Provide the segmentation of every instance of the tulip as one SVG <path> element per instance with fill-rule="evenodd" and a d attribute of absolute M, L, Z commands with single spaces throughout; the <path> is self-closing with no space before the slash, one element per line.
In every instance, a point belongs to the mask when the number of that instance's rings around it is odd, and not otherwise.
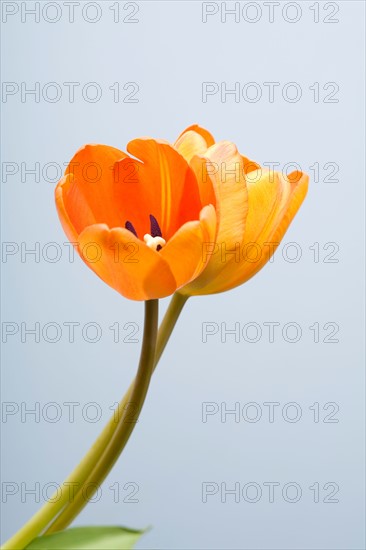
<path fill-rule="evenodd" d="M 126 150 L 136 158 L 106 145 L 88 145 L 76 152 L 56 190 L 56 204 L 63 227 L 70 240 L 78 243 L 78 250 L 84 262 L 108 284 L 127 298 L 138 300 L 156 299 L 167 296 L 177 291 L 185 297 L 223 292 L 246 282 L 266 264 L 280 242 L 306 195 L 309 177 L 299 172 L 294 172 L 286 177 L 281 173 L 263 169 L 256 163 L 241 155 L 234 144 L 228 141 L 216 142 L 207 130 L 195 125 L 186 129 L 174 144 L 147 138 L 132 140 Z M 86 253 L 91 247 L 97 250 L 97 256 Z"/>
<path fill-rule="evenodd" d="M 216 144 L 212 136 L 205 130 L 197 126 L 190 126 L 178 139 L 175 145 L 178 150 L 190 164 L 198 179 L 203 182 L 210 178 L 214 187 L 218 216 L 218 231 L 215 242 L 205 243 L 203 253 L 205 259 L 210 258 L 207 267 L 194 281 L 180 289 L 180 293 L 186 296 L 211 294 L 226 291 L 244 283 L 259 271 L 268 261 L 279 244 L 306 195 L 308 186 L 308 176 L 297 171 L 290 174 L 286 177 L 281 173 L 263 169 L 256 163 L 241 155 L 233 144 L 225 141 Z"/>
<path fill-rule="evenodd" d="M 172 146 L 164 142 L 147 138 L 131 140 L 126 150 L 139 160 L 133 159 L 118 149 L 103 145 L 86 145 L 75 154 L 56 190 L 56 205 L 61 222 L 69 240 L 78 243 L 78 250 L 85 263 L 102 279 L 125 297 L 136 300 L 149 300 L 168 296 L 197 277 L 206 266 L 208 258 L 204 259 L 202 253 L 203 243 L 215 241 L 216 229 L 215 197 L 210 180 L 205 186 L 205 192 L 201 197 L 199 183 L 192 169 L 182 155 Z"/>
<path fill-rule="evenodd" d="M 208 131 L 196 125 L 186 129 L 173 145 L 148 138 L 133 140 L 126 149 L 135 159 L 116 149 L 101 145 L 87 146 L 77 152 L 56 190 L 56 203 L 63 226 L 70 240 L 78 241 L 82 259 L 109 285 L 128 298 L 146 301 L 145 326 L 149 328 L 151 321 L 148 311 L 160 297 L 174 294 L 160 327 L 153 353 L 154 365 L 146 370 L 146 358 L 141 362 L 142 370 L 119 405 L 122 412 L 131 401 L 142 407 L 151 375 L 157 365 L 187 299 L 191 296 L 223 292 L 244 283 L 265 265 L 278 245 L 306 194 L 308 177 L 297 171 L 286 177 L 279 173 L 262 170 L 258 164 L 241 155 L 234 144 L 228 141 L 216 142 Z M 102 435 L 102 443 L 109 442 L 106 451 L 100 452 L 100 441 L 90 451 L 92 459 L 82 470 L 82 483 L 100 485 L 123 449 L 133 428 L 121 418 L 117 426 L 108 426 Z M 66 528 L 87 503 L 80 489 L 73 501 L 66 506 L 48 527 L 47 534 Z M 97 262 L 89 258 L 81 251 L 95 243 L 103 253 Z M 122 261 L 116 261 L 116 245 L 126 248 Z M 68 480 L 80 480 L 80 473 L 77 469 Z M 96 169 L 95 182 L 88 172 L 91 166 Z M 140 398 L 132 397 L 137 390 L 141 393 Z"/>

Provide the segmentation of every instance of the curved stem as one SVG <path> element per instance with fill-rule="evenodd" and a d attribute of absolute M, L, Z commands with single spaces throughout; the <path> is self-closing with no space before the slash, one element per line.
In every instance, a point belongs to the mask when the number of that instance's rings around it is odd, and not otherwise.
<path fill-rule="evenodd" d="M 136 420 L 130 419 L 130 423 L 127 427 L 122 425 L 120 430 L 115 431 L 110 441 L 109 446 L 100 458 L 94 469 L 84 483 L 84 487 L 88 487 L 88 495 L 83 494 L 83 487 L 79 488 L 73 501 L 69 503 L 47 529 L 46 534 L 50 534 L 65 529 L 81 511 L 92 497 L 109 473 L 118 457 L 119 457 L 127 441 L 135 426 Z M 155 359 L 153 371 L 157 365 L 187 299 L 188 298 L 175 293 L 160 327 Z M 133 396 L 126 398 L 133 386 L 132 385 L 126 395 L 123 402 L 124 409 L 134 402 Z M 123 411 L 120 404 L 119 411 Z M 132 414 L 136 412 L 138 413 L 141 411 L 132 411 Z"/>
<path fill-rule="evenodd" d="M 22 550 L 37 536 L 42 533 L 51 522 L 61 511 L 66 510 L 73 504 L 66 489 L 60 495 L 55 494 L 43 506 L 18 532 L 1 547 L 4 550 Z M 101 457 L 105 454 L 105 450 L 111 441 L 121 419 L 113 415 L 95 442 L 81 461 L 64 482 L 64 487 L 72 487 L 76 484 L 79 490 L 87 483 Z M 163 352 L 178 318 L 188 297 L 175 294 L 172 299 L 160 329 L 157 341 L 155 359 L 153 363 L 154 370 Z M 132 400 L 132 396 L 135 386 L 134 380 L 119 405 L 119 411 L 125 411 Z M 129 434 L 130 436 L 134 427 L 133 423 Z"/>
<path fill-rule="evenodd" d="M 190 296 L 185 296 L 178 293 L 175 293 L 172 298 L 159 329 L 158 337 L 155 360 L 154 370 L 159 362 L 175 326 L 186 302 Z"/>

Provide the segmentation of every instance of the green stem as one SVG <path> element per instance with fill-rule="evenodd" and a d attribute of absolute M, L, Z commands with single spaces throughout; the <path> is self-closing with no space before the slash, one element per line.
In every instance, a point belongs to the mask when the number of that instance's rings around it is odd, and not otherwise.
<path fill-rule="evenodd" d="M 158 338 L 154 368 L 154 371 L 159 362 L 180 315 L 186 302 L 190 296 L 185 296 L 178 293 L 175 293 L 172 298 L 159 329 Z"/>
<path fill-rule="evenodd" d="M 64 490 L 60 495 L 55 494 L 17 533 L 2 546 L 2 550 L 22 550 L 36 537 L 41 534 L 58 514 L 73 504 L 70 500 L 68 491 Z M 121 414 L 116 422 L 114 414 L 99 436 L 82 460 L 64 482 L 65 487 L 77 486 L 77 492 L 83 488 L 94 471 L 101 457 L 108 458 L 111 469 L 118 456 L 111 460 L 111 454 L 106 452 L 121 421 L 126 415 Z M 163 352 L 178 318 L 182 310 L 187 298 L 177 294 L 173 297 L 159 331 L 152 371 L 155 368 Z M 129 403 L 136 402 L 133 393 L 136 386 L 137 375 L 119 405 L 119 411 L 127 411 Z M 135 425 L 131 423 L 130 428 L 126 422 L 122 422 L 129 434 L 123 446 L 124 447 Z M 147 320 L 147 308 L 153 309 L 154 301 L 148 301 L 146 306 L 145 329 Z M 149 316 L 154 317 L 153 312 L 149 310 Z M 140 363 L 141 364 L 144 347 L 144 341 Z M 113 453 L 119 450 L 113 447 Z M 152 372 L 149 372 L 149 383 Z M 151 352 L 151 341 L 149 345 Z"/>
<path fill-rule="evenodd" d="M 114 432 L 109 444 L 110 448 L 106 450 L 100 458 L 94 469 L 84 483 L 78 490 L 73 501 L 69 503 L 47 529 L 46 534 L 50 534 L 65 529 L 81 511 L 86 505 L 103 482 L 109 473 L 117 459 L 123 450 L 135 426 L 135 420 L 128 425 L 121 425 L 121 429 Z M 163 352 L 180 314 L 188 297 L 176 294 L 173 297 L 159 330 L 158 342 L 153 370 L 155 369 Z M 128 391 L 124 399 L 124 408 L 119 407 L 119 411 L 123 411 L 129 404 L 134 403 L 134 400 Z M 83 487 L 88 487 L 87 497 L 83 491 Z"/>

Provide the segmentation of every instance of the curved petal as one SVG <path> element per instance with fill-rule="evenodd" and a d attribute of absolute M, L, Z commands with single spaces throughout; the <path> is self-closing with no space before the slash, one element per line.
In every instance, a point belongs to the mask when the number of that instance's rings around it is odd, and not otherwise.
<path fill-rule="evenodd" d="M 57 185 L 55 191 L 55 199 L 57 211 L 63 228 L 70 242 L 77 242 L 78 238 L 78 234 L 75 228 L 70 219 L 65 207 L 63 195 L 63 186 L 68 184 L 68 180 L 71 179 L 69 175 L 63 177 Z"/>
<path fill-rule="evenodd" d="M 205 140 L 207 148 L 208 148 L 215 144 L 215 140 L 211 133 L 207 130 L 203 128 L 196 124 L 195 124 L 186 128 L 179 136 L 177 141 L 186 133 L 192 131 L 198 134 Z"/>
<path fill-rule="evenodd" d="M 120 150 L 104 145 L 86 145 L 76 153 L 66 169 L 65 175 L 69 176 L 63 183 L 62 187 L 64 207 L 75 229 L 79 233 L 87 226 L 97 223 L 107 223 L 111 228 L 121 225 L 113 195 L 114 183 L 114 166 L 117 161 L 127 156 Z"/>
<path fill-rule="evenodd" d="M 206 140 L 198 133 L 194 131 L 186 131 L 177 140 L 174 145 L 178 151 L 185 159 L 189 164 L 192 158 L 196 155 L 204 155 L 208 149 Z"/>
<path fill-rule="evenodd" d="M 249 159 L 249 158 L 242 156 L 244 169 L 244 173 L 247 174 L 248 174 L 261 168 L 261 166 L 257 163 L 254 161 Z"/>
<path fill-rule="evenodd" d="M 292 219 L 306 195 L 308 187 L 309 177 L 305 174 L 295 172 L 286 177 L 280 173 L 267 171 L 263 173 L 258 181 L 251 183 L 248 179 L 249 210 L 245 234 L 245 242 L 251 242 L 264 243 L 268 239 L 272 239 L 284 220 L 287 220 L 290 213 Z"/>
<path fill-rule="evenodd" d="M 202 292 L 196 294 L 203 294 L 226 291 L 244 283 L 259 271 L 268 261 L 282 239 L 305 197 L 308 189 L 308 175 L 297 172 L 291 174 L 286 178 L 279 173 L 266 171 L 262 175 L 259 171 L 260 178 L 256 181 L 254 177 L 252 183 L 248 182 L 248 195 L 249 207 L 244 238 L 237 261 L 231 267 L 230 272 L 220 272 L 213 283 L 204 288 Z"/>
<path fill-rule="evenodd" d="M 255 184 L 248 185 L 249 201 L 249 210 L 245 235 L 245 247 L 242 251 L 242 259 L 236 276 L 225 290 L 232 288 L 246 281 L 256 274 L 268 261 L 275 251 L 306 196 L 308 188 L 309 177 L 299 172 L 295 172 L 286 177 L 277 172 L 274 178 L 267 173 Z"/>
<path fill-rule="evenodd" d="M 190 165 L 195 174 L 199 190 L 201 204 L 204 205 L 212 204 L 216 207 L 217 202 L 215 190 L 212 178 L 210 177 L 210 173 L 211 167 L 209 162 L 206 157 L 198 156 L 194 156 L 191 160 Z"/>
<path fill-rule="evenodd" d="M 208 149 L 207 153 L 204 158 L 207 162 L 207 173 L 213 182 L 216 198 L 216 208 L 219 224 L 216 242 L 208 242 L 205 252 L 209 257 L 209 262 L 206 268 L 199 277 L 180 291 L 185 294 L 209 294 L 217 291 L 216 286 L 219 277 L 226 279 L 231 277 L 236 268 L 238 256 L 238 249 L 243 241 L 246 220 L 248 209 L 248 196 L 243 164 L 243 159 L 234 144 L 230 142 L 220 142 Z"/>
<path fill-rule="evenodd" d="M 217 242 L 226 242 L 228 245 L 241 239 L 244 231 L 246 215 L 248 207 L 246 182 L 244 174 L 242 158 L 234 144 L 226 141 L 222 141 L 209 148 L 205 157 L 207 161 L 206 168 L 208 174 L 212 181 L 216 197 L 217 209 L 219 212 L 220 223 L 217 238 Z"/>
<path fill-rule="evenodd" d="M 188 163 L 190 163 L 192 158 L 197 155 L 201 156 L 205 154 L 210 146 L 214 145 L 215 141 L 212 135 L 206 130 L 196 125 L 192 125 L 185 129 L 179 136 L 174 145 L 181 155 L 185 158 Z"/>
<path fill-rule="evenodd" d="M 205 244 L 208 242 L 214 242 L 216 230 L 216 213 L 213 205 L 204 206 L 200 214 L 200 221 L 186 222 L 160 251 L 160 254 L 169 265 L 177 283 L 178 288 L 188 283 L 199 275 L 206 266 L 208 259 L 207 255 L 203 254 Z"/>
<path fill-rule="evenodd" d="M 142 138 L 131 141 L 126 150 L 140 160 L 132 160 L 135 164 L 135 170 L 132 179 L 119 178 L 114 187 L 114 193 L 115 199 L 119 206 L 119 213 L 124 225 L 127 220 L 133 224 L 139 237 L 142 238 L 145 233 L 150 233 L 149 215 L 152 214 L 156 219 L 161 229 L 163 237 L 167 242 L 184 223 L 198 219 L 202 207 L 196 177 L 186 161 L 172 146 L 167 143 L 149 138 Z M 131 164 L 131 159 L 125 159 L 116 164 L 116 171 L 119 167 L 119 173 L 123 173 L 123 168 L 127 163 Z"/>
<path fill-rule="evenodd" d="M 127 298 L 134 300 L 143 300 L 156 299 L 168 296 L 176 290 L 177 286 L 175 279 L 167 263 L 159 253 L 150 248 L 143 242 L 138 239 L 129 231 L 123 228 L 110 229 L 104 224 L 97 224 L 86 228 L 79 236 L 79 253 L 86 264 L 106 283 Z"/>

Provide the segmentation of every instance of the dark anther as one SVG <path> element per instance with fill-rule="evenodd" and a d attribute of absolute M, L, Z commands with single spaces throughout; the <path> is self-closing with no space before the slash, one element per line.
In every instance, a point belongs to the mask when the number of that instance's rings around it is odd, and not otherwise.
<path fill-rule="evenodd" d="M 159 251 L 163 248 L 162 247 L 161 245 L 157 245 L 157 246 L 156 250 Z"/>
<path fill-rule="evenodd" d="M 151 236 L 154 237 L 162 237 L 162 233 L 159 225 L 156 219 L 153 215 L 150 214 L 151 233 Z M 159 248 L 156 249 L 159 250 Z"/>
<path fill-rule="evenodd" d="M 131 232 L 138 238 L 137 233 L 134 227 L 131 222 L 127 221 L 125 224 L 125 228 Z"/>

